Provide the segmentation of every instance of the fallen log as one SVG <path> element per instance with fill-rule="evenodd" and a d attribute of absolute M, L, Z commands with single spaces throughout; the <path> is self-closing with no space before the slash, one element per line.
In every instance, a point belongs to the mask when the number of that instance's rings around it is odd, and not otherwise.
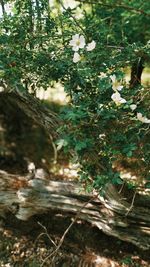
<path fill-rule="evenodd" d="M 5 215 L 10 213 L 17 217 L 20 220 L 29 220 L 32 216 L 46 213 L 48 211 L 56 211 L 69 214 L 71 216 L 78 215 L 78 218 L 86 221 L 97 227 L 105 233 L 105 234 L 119 238 L 121 240 L 130 242 L 140 248 L 144 250 L 150 249 L 150 198 L 146 196 L 137 195 L 131 210 L 131 203 L 126 199 L 124 199 L 114 186 L 109 184 L 105 194 L 102 198 L 92 193 L 87 193 L 81 185 L 76 182 L 56 181 L 52 181 L 44 179 L 33 178 L 27 176 L 13 175 L 0 170 L 0 216 L 5 218 Z M 144 198 L 146 203 L 145 207 L 143 207 Z"/>

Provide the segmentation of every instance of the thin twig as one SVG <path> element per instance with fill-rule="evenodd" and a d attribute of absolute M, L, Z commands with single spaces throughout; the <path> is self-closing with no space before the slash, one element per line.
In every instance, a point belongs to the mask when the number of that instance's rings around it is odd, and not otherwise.
<path fill-rule="evenodd" d="M 75 23 L 78 27 L 79 28 L 81 29 L 84 35 L 86 35 L 84 28 L 83 28 L 75 17 L 70 13 L 70 17 L 74 20 Z M 64 10 L 67 11 L 67 10 L 64 5 L 62 1 L 60 0 L 58 0 L 58 1 Z"/>
<path fill-rule="evenodd" d="M 57 161 L 57 149 L 55 144 L 53 140 L 53 138 L 51 134 L 49 134 L 49 135 L 53 149 L 54 153 L 53 162 L 55 165 Z"/>
<path fill-rule="evenodd" d="M 36 239 L 35 243 L 41 236 L 46 235 L 51 242 L 55 247 L 57 247 L 56 243 L 54 241 L 50 236 L 48 233 L 48 232 L 45 226 L 43 225 L 39 222 L 37 223 L 43 228 L 45 232 L 40 234 Z"/>
<path fill-rule="evenodd" d="M 83 208 L 93 200 L 99 195 L 99 193 L 93 197 L 85 203 L 84 204 L 79 210 L 78 212 L 68 227 L 63 234 L 60 240 L 58 245 L 54 251 L 44 259 L 43 264 L 42 262 L 41 267 L 44 266 L 44 265 L 48 259 L 52 257 L 53 255 L 53 258 L 51 262 L 53 264 L 55 258 L 58 252 L 58 251 L 62 245 L 67 234 L 71 228 L 78 218 Z"/>
<path fill-rule="evenodd" d="M 119 46 L 107 45 L 108 48 L 118 49 L 121 50 L 126 48 L 122 46 Z"/>
<path fill-rule="evenodd" d="M 132 209 L 134 204 L 135 199 L 137 192 L 135 191 L 133 196 L 131 204 L 128 210 L 125 215 L 126 217 Z"/>
<path fill-rule="evenodd" d="M 118 193 L 121 194 L 122 191 L 124 187 L 125 183 L 125 181 L 124 181 L 121 186 L 121 188 L 120 188 Z"/>

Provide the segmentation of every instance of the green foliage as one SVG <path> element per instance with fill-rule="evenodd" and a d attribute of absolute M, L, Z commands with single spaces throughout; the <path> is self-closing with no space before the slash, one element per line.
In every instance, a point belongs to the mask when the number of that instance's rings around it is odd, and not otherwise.
<path fill-rule="evenodd" d="M 45 0 L 31 1 L 27 0 L 21 1 L 20 0 L 9 1 L 13 4 L 13 13 L 9 15 L 5 13 L 1 19 L 0 34 L 0 79 L 12 90 L 16 88 L 34 93 L 41 87 L 46 89 L 58 82 L 62 84 L 66 93 L 70 98 L 70 103 L 61 114 L 65 125 L 59 129 L 61 136 L 57 143 L 59 151 L 63 146 L 66 152 L 71 151 L 80 166 L 80 172 L 81 180 L 89 181 L 96 188 L 103 186 L 109 181 L 116 184 L 122 184 L 119 171 L 116 165 L 117 161 L 133 159 L 141 164 L 141 176 L 146 177 L 149 172 L 148 167 L 150 163 L 148 137 L 149 139 L 149 102 L 150 98 L 148 89 L 140 85 L 131 88 L 125 78 L 125 69 L 142 60 L 143 64 L 149 62 L 150 56 L 149 28 L 150 20 L 150 6 L 149 1 L 131 1 L 125 0 L 121 2 L 111 0 L 98 2 L 94 1 L 88 4 L 84 1 L 78 2 L 76 8 L 65 8 L 62 1 L 56 1 L 52 4 Z M 82 35 L 86 42 L 77 52 L 78 59 L 75 61 L 74 47 L 69 42 L 75 34 Z M 87 47 L 93 40 L 97 46 L 88 51 Z M 79 19 L 76 14 L 77 10 L 81 11 L 83 16 Z M 136 108 L 132 109 L 133 104 Z M 121 86 L 124 87 L 119 91 Z"/>
<path fill-rule="evenodd" d="M 150 189 L 150 182 L 148 182 L 145 184 L 145 188 Z"/>
<path fill-rule="evenodd" d="M 127 257 L 126 257 L 120 262 L 123 264 L 128 264 L 128 266 L 132 265 L 133 261 L 131 257 L 129 256 Z"/>

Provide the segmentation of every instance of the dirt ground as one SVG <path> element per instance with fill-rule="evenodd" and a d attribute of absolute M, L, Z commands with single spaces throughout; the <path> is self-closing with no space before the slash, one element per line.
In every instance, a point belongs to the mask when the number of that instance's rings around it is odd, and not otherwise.
<path fill-rule="evenodd" d="M 66 236 L 62 245 L 58 250 L 54 257 L 50 256 L 56 249 L 63 234 L 70 224 L 73 218 L 69 214 L 64 216 L 64 215 L 56 213 L 48 213 L 43 215 L 33 217 L 29 222 L 24 222 L 14 218 L 7 218 L 1 223 L 0 236 L 0 267 L 38 267 L 42 266 L 75 267 L 98 267 L 102 266 L 107 267 L 125 267 L 129 266 L 138 267 L 146 267 L 150 266 L 150 251 L 142 251 L 130 244 L 111 237 L 107 236 L 97 229 L 89 224 L 79 220 L 73 225 Z"/>

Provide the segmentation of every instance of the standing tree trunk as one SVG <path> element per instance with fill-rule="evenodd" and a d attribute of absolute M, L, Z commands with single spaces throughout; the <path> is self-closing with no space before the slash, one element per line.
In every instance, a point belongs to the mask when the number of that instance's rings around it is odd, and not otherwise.
<path fill-rule="evenodd" d="M 141 84 L 141 78 L 144 67 L 144 65 L 143 67 L 144 61 L 142 57 L 141 57 L 133 63 L 131 70 L 131 74 L 130 87 L 132 88 L 137 86 Z"/>
<path fill-rule="evenodd" d="M 3 0 L 0 0 L 1 5 L 2 9 L 3 16 L 4 16 L 6 12 L 5 9 L 5 5 Z"/>

